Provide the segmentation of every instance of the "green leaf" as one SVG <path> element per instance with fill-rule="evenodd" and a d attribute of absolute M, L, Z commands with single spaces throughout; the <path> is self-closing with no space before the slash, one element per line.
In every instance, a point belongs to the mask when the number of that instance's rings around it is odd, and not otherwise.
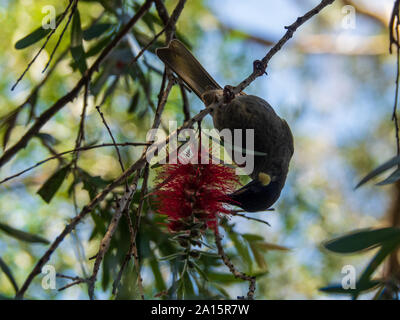
<path fill-rule="evenodd" d="M 259 249 L 255 242 L 249 242 L 250 247 L 257 264 L 259 268 L 264 269 L 268 268 L 267 267 L 267 266 L 264 255 L 263 254 Z"/>
<path fill-rule="evenodd" d="M 400 156 L 397 156 L 389 160 L 372 171 L 367 175 L 359 182 L 355 188 L 356 189 L 370 180 L 380 174 L 394 167 L 395 166 L 400 164 Z"/>
<path fill-rule="evenodd" d="M 130 105 L 128 109 L 128 113 L 134 113 L 137 108 L 138 103 L 140 98 L 140 91 L 138 90 L 133 96 L 131 100 L 131 101 Z"/>
<path fill-rule="evenodd" d="M 354 253 L 359 252 L 363 250 L 368 250 L 376 247 L 388 241 L 396 241 L 400 243 L 400 228 L 383 228 L 374 230 L 370 229 L 364 229 L 359 231 L 353 232 L 326 242 L 323 245 L 325 248 L 333 252 L 340 253 Z"/>
<path fill-rule="evenodd" d="M 37 42 L 47 36 L 51 30 L 50 28 L 48 29 L 44 29 L 40 27 L 25 37 L 21 39 L 15 43 L 15 49 L 20 50 L 25 48 Z"/>
<path fill-rule="evenodd" d="M 83 39 L 87 41 L 89 41 L 100 36 L 105 32 L 110 29 L 110 27 L 114 24 L 106 23 L 99 23 L 91 26 L 87 29 L 83 31 Z"/>
<path fill-rule="evenodd" d="M 86 58 L 91 57 L 100 53 L 105 46 L 107 46 L 112 39 L 112 35 L 109 35 L 98 41 L 91 46 L 85 54 Z"/>
<path fill-rule="evenodd" d="M 75 10 L 72 21 L 71 32 L 71 54 L 75 62 L 79 69 L 82 74 L 86 71 L 87 67 L 82 41 L 83 37 L 83 33 L 81 27 L 80 15 L 78 10 Z"/>
<path fill-rule="evenodd" d="M 201 256 L 205 256 L 215 258 L 220 258 L 220 256 L 216 253 L 208 251 L 202 251 L 198 250 L 198 252 L 199 252 Z"/>
<path fill-rule="evenodd" d="M 49 244 L 49 241 L 39 236 L 19 230 L 2 223 L 0 223 L 0 229 L 8 235 L 19 240 L 32 243 L 38 243 Z"/>
<path fill-rule="evenodd" d="M 398 169 L 395 171 L 388 177 L 384 180 L 378 183 L 379 186 L 384 185 L 391 184 L 399 180 L 400 178 L 400 169 Z"/>
<path fill-rule="evenodd" d="M 161 261 L 168 261 L 176 258 L 182 255 L 183 253 L 181 252 L 177 252 L 179 253 L 176 253 L 162 257 L 157 260 Z"/>
<path fill-rule="evenodd" d="M 18 292 L 18 286 L 15 280 L 11 270 L 7 265 L 2 259 L 0 256 L 0 268 L 5 274 L 11 283 L 14 288 L 15 292 Z"/>
<path fill-rule="evenodd" d="M 188 272 L 187 272 L 183 275 L 184 293 L 184 298 L 190 298 L 194 296 L 194 289 L 192 281 L 190 276 Z"/>
<path fill-rule="evenodd" d="M 68 165 L 63 167 L 54 173 L 42 186 L 37 193 L 40 195 L 45 202 L 50 203 L 51 200 L 60 187 L 62 183 L 66 177 L 69 171 L 70 166 Z"/>
<path fill-rule="evenodd" d="M 230 295 L 229 294 L 225 289 L 224 287 L 214 284 L 213 285 L 217 291 L 221 294 L 224 299 L 228 299 L 228 300 L 230 299 Z"/>
<path fill-rule="evenodd" d="M 210 272 L 209 271 L 208 276 L 209 281 L 213 282 L 232 283 L 241 282 L 242 280 L 238 278 L 236 278 L 230 273 L 224 273 Z"/>
<path fill-rule="evenodd" d="M 167 291 L 168 298 L 171 299 L 172 299 L 173 296 L 177 291 L 181 281 L 179 280 L 181 279 L 174 281 L 171 286 Z"/>
<path fill-rule="evenodd" d="M 51 28 L 45 29 L 41 26 L 23 38 L 19 40 L 15 43 L 15 49 L 20 50 L 25 48 L 39 41 L 48 35 L 52 30 Z M 57 25 L 58 25 L 60 16 L 62 15 L 60 15 L 56 17 Z"/>
<path fill-rule="evenodd" d="M 291 250 L 290 248 L 283 246 L 267 242 L 257 242 L 253 245 L 256 245 L 260 250 L 267 251 L 275 250 L 280 251 L 287 251 Z"/>
<path fill-rule="evenodd" d="M 176 30 L 176 35 L 178 40 L 179 40 L 190 50 L 192 50 L 193 49 L 193 45 L 191 43 L 187 37 L 186 39 L 186 36 L 178 30 L 177 32 Z"/>
<path fill-rule="evenodd" d="M 153 252 L 151 252 L 151 256 L 149 260 L 150 266 L 152 270 L 155 281 L 155 286 L 158 291 L 163 291 L 166 289 L 166 285 L 160 269 L 160 266 Z"/>
<path fill-rule="evenodd" d="M 133 33 L 135 38 L 141 47 L 145 47 L 146 46 L 152 41 L 153 37 L 152 37 L 147 34 L 137 30 L 138 29 L 133 29 Z M 161 47 L 164 45 L 162 41 L 156 40 L 151 44 L 147 50 L 148 51 L 152 53 L 155 53 L 156 48 Z"/>
<path fill-rule="evenodd" d="M 6 125 L 6 129 L 3 138 L 3 148 L 5 149 L 11 135 L 11 133 L 14 128 L 15 127 L 17 118 L 19 114 L 19 112 L 16 112 L 7 120 Z"/>
<path fill-rule="evenodd" d="M 51 145 L 53 145 L 59 142 L 55 137 L 49 134 L 45 133 L 38 133 L 37 136 L 41 139 L 42 139 L 46 142 Z"/>
<path fill-rule="evenodd" d="M 392 239 L 384 244 L 367 266 L 360 278 L 359 283 L 363 286 L 365 286 L 370 280 L 371 282 L 370 277 L 384 260 L 387 256 L 393 252 L 399 245 L 399 243 L 398 239 Z"/>
<path fill-rule="evenodd" d="M 195 269 L 202 278 L 204 278 L 204 280 L 208 281 L 208 278 L 206 274 L 201 268 L 198 264 L 193 261 L 192 262 L 192 263 Z"/>

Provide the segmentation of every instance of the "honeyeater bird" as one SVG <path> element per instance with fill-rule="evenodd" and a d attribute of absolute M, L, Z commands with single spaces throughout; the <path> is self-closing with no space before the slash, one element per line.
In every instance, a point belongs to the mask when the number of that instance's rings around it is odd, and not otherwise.
<path fill-rule="evenodd" d="M 246 129 L 254 129 L 254 170 L 250 175 L 252 181 L 230 195 L 231 203 L 249 212 L 261 211 L 269 208 L 277 201 L 284 186 L 288 171 L 289 163 L 294 151 L 292 134 L 287 122 L 278 116 L 270 105 L 264 100 L 257 96 L 240 93 L 211 112 L 215 128 L 219 130 L 228 129 L 233 133 L 233 129 L 242 129 L 242 142 L 246 140 L 245 133 Z M 159 48 L 156 51 L 157 56 L 185 82 L 188 87 L 204 102 L 206 106 L 213 102 L 217 94 L 222 94 L 223 90 L 185 46 L 178 40 L 173 39 L 167 47 Z"/>

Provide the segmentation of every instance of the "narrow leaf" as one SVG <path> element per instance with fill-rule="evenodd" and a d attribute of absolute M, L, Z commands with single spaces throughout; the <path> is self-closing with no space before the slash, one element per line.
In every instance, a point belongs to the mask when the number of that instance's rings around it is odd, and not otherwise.
<path fill-rule="evenodd" d="M 3 148 L 5 149 L 11 135 L 12 130 L 14 129 L 19 112 L 16 112 L 7 120 L 6 125 L 6 129 L 3 138 Z"/>
<path fill-rule="evenodd" d="M 38 243 L 49 244 L 49 241 L 39 236 L 19 230 L 2 223 L 0 223 L 0 229 L 8 235 L 19 240 L 32 243 Z"/>
<path fill-rule="evenodd" d="M 67 175 L 69 170 L 69 165 L 63 167 L 54 173 L 42 186 L 37 193 L 40 195 L 45 202 L 50 203 L 51 200 L 60 187 Z"/>
<path fill-rule="evenodd" d="M 260 236 L 261 235 L 249 234 L 242 234 L 242 237 L 248 241 L 251 242 L 256 241 L 260 241 L 264 240 L 264 237 Z"/>
<path fill-rule="evenodd" d="M 100 36 L 105 32 L 110 29 L 110 27 L 113 25 L 109 23 L 99 23 L 91 26 L 87 29 L 83 31 L 83 39 L 87 41 L 89 41 Z"/>
<path fill-rule="evenodd" d="M 134 113 L 137 108 L 140 96 L 140 91 L 138 90 L 133 96 L 131 100 L 131 101 L 130 105 L 128 109 L 128 113 Z"/>
<path fill-rule="evenodd" d="M 287 251 L 291 250 L 290 248 L 283 246 L 271 243 L 265 242 L 258 242 L 254 244 L 259 248 L 266 251 L 273 250 L 283 251 Z"/>
<path fill-rule="evenodd" d="M 359 281 L 362 285 L 366 284 L 369 280 L 370 277 L 384 260 L 387 256 L 393 252 L 399 245 L 399 241 L 393 240 L 392 241 L 386 242 L 370 262 L 361 276 Z"/>
<path fill-rule="evenodd" d="M 198 273 L 204 280 L 208 281 L 208 278 L 205 272 L 202 270 L 200 266 L 193 261 L 192 262 L 192 263 L 194 267 Z"/>
<path fill-rule="evenodd" d="M 384 180 L 378 183 L 377 185 L 382 186 L 380 185 L 385 185 L 394 183 L 400 179 L 400 169 L 398 169 L 395 171 L 388 177 Z"/>
<path fill-rule="evenodd" d="M 48 35 L 52 30 L 51 28 L 45 29 L 41 26 L 23 38 L 19 40 L 15 43 L 15 49 L 20 50 L 25 48 L 39 41 Z M 56 23 L 57 27 L 60 22 L 61 22 L 59 18 L 62 16 L 60 15 L 59 14 L 56 18 Z"/>
<path fill-rule="evenodd" d="M 397 156 L 389 160 L 372 171 L 368 174 L 359 182 L 355 188 L 356 189 L 370 180 L 380 174 L 390 169 L 399 164 L 400 164 L 400 156 Z"/>
<path fill-rule="evenodd" d="M 250 255 L 248 247 L 247 247 L 243 241 L 244 240 L 239 239 L 239 238 L 236 233 L 232 231 L 233 232 L 229 232 L 229 236 L 233 242 L 236 249 L 242 259 L 243 262 L 248 265 L 249 271 L 251 272 L 253 264 L 252 263 L 252 259 Z"/>
<path fill-rule="evenodd" d="M 320 291 L 332 294 L 349 294 L 353 295 L 357 292 L 366 291 L 374 288 L 380 284 L 381 284 L 381 280 L 372 280 L 364 284 L 356 283 L 356 289 L 344 289 L 342 284 L 335 284 L 324 287 L 319 289 Z"/>
<path fill-rule="evenodd" d="M 259 268 L 266 270 L 267 266 L 264 255 L 263 254 L 258 248 L 255 242 L 250 242 L 249 244 L 254 257 Z"/>
<path fill-rule="evenodd" d="M 83 33 L 81 27 L 80 15 L 78 10 L 75 10 L 72 21 L 71 32 L 71 54 L 75 62 L 79 69 L 82 74 L 86 71 L 87 67 L 85 58 L 85 54 L 82 41 L 83 37 Z"/>
<path fill-rule="evenodd" d="M 18 286 L 15 280 L 11 270 L 7 265 L 2 259 L 0 256 L 0 268 L 5 274 L 11 283 L 14 288 L 15 292 L 18 292 Z"/>
<path fill-rule="evenodd" d="M 395 241 L 400 242 L 400 228 L 383 228 L 374 230 L 370 229 L 365 229 L 347 234 L 343 236 L 330 240 L 324 243 L 323 246 L 327 249 L 333 252 L 340 253 L 354 253 L 359 252 L 363 250 L 368 250 L 380 245 L 388 241 Z"/>

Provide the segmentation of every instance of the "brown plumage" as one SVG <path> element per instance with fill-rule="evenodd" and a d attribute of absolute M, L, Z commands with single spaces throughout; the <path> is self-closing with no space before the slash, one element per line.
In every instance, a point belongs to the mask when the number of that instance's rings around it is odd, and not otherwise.
<path fill-rule="evenodd" d="M 254 129 L 254 150 L 265 155 L 256 155 L 254 159 L 254 170 L 250 175 L 253 181 L 231 195 L 232 203 L 237 205 L 248 211 L 258 211 L 267 209 L 278 199 L 285 182 L 288 171 L 289 163 L 294 151 L 293 144 L 293 138 L 289 127 L 285 120 L 281 119 L 267 102 L 259 97 L 242 93 L 238 95 L 230 102 L 223 105 L 212 112 L 214 125 L 218 130 L 229 129 L 233 132 L 234 129 L 243 129 L 242 146 L 246 146 L 245 141 L 245 129 Z M 206 105 L 213 101 L 215 95 L 221 93 L 222 89 L 218 84 L 207 72 L 185 46 L 179 40 L 172 40 L 167 48 L 159 48 L 156 52 L 159 58 L 181 78 Z M 259 179 L 259 173 L 268 174 L 270 181 L 267 185 Z M 225 141 L 227 146 L 232 141 Z"/>

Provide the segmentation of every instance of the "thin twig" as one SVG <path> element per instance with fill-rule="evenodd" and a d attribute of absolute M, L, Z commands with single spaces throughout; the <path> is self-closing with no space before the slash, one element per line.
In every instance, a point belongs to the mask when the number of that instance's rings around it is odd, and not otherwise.
<path fill-rule="evenodd" d="M 53 156 L 55 156 L 58 161 L 59 159 L 60 164 L 65 164 L 65 159 L 61 157 L 58 153 L 50 144 L 43 136 L 39 135 L 38 137 L 41 142 L 48 150 Z"/>
<path fill-rule="evenodd" d="M 81 145 L 82 141 L 86 140 L 85 139 L 85 121 L 88 104 L 89 87 L 90 85 L 89 81 L 87 81 L 84 86 L 83 106 L 80 118 L 79 130 L 77 136 L 75 144 L 75 149 L 78 149 Z M 78 154 L 76 154 L 76 157 L 78 157 Z"/>
<path fill-rule="evenodd" d="M 248 86 L 257 78 L 265 74 L 269 62 L 274 55 L 279 52 L 286 42 L 292 38 L 296 30 L 302 25 L 314 16 L 316 15 L 323 9 L 334 2 L 336 0 L 322 0 L 319 5 L 318 5 L 301 17 L 298 17 L 294 23 L 284 28 L 288 30 L 281 39 L 271 48 L 263 59 L 254 61 L 253 66 L 253 73 L 233 89 L 233 94 L 238 94 L 242 91 Z"/>
<path fill-rule="evenodd" d="M 247 294 L 247 299 L 249 300 L 253 300 L 254 298 L 255 289 L 256 285 L 256 277 L 247 275 L 244 273 L 237 270 L 229 258 L 224 251 L 222 244 L 222 239 L 217 229 L 215 231 L 215 240 L 218 251 L 218 253 L 226 266 L 227 266 L 235 278 L 239 278 L 245 281 L 249 281 L 250 285 L 249 286 L 249 290 Z"/>
<path fill-rule="evenodd" d="M 132 66 L 132 65 L 138 61 L 138 60 L 151 45 L 165 32 L 166 29 L 166 25 L 162 30 L 153 37 L 139 52 L 133 59 L 129 62 L 128 67 Z"/>
<path fill-rule="evenodd" d="M 81 278 L 81 279 L 76 280 L 68 284 L 63 287 L 62 287 L 59 289 L 58 290 L 59 292 L 76 285 L 83 283 L 86 283 L 89 282 L 85 279 Z"/>
<path fill-rule="evenodd" d="M 122 170 L 123 173 L 125 170 L 122 160 L 121 155 L 119 151 L 119 149 L 117 145 L 114 137 L 106 121 L 103 113 L 101 112 L 100 107 L 101 106 L 96 106 L 96 110 L 97 110 L 112 140 L 113 144 L 114 145 L 118 156 L 118 160 Z"/>
<path fill-rule="evenodd" d="M 22 103 L 1 120 L 0 127 L 1 128 L 3 124 L 7 122 L 7 120 L 11 118 L 15 113 L 19 112 L 28 105 L 30 105 L 30 104 L 33 99 L 37 99 L 37 94 L 38 96 L 39 91 L 47 81 L 60 62 L 64 59 L 68 52 L 68 49 L 65 49 L 55 61 L 53 65 L 48 71 L 41 81 L 32 89 L 30 93 L 24 101 L 23 103 Z M 32 111 L 31 109 L 30 114 L 31 114 L 29 118 L 33 118 L 33 110 Z"/>
<path fill-rule="evenodd" d="M 124 181 L 128 177 L 135 172 L 142 169 L 147 162 L 146 156 L 148 151 L 153 152 L 161 145 L 168 142 L 172 137 L 177 135 L 183 129 L 192 127 L 193 124 L 204 118 L 217 104 L 212 104 L 204 109 L 190 120 L 186 122 L 177 130 L 169 136 L 162 142 L 154 144 L 146 148 L 141 157 L 133 164 L 121 175 L 104 188 L 101 192 L 97 194 L 87 206 L 83 207 L 80 213 L 71 220 L 71 221 L 56 238 L 42 257 L 38 261 L 15 297 L 21 299 L 35 277 L 40 273 L 42 268 L 49 260 L 53 253 L 64 239 L 76 226 L 79 223 L 102 201 L 104 200 L 107 195 Z M 164 108 L 167 99 L 164 99 L 165 103 L 160 104 L 160 116 Z M 159 121 L 158 121 L 154 120 L 153 127 L 154 129 Z M 115 146 L 112 143 L 111 146 Z"/>
<path fill-rule="evenodd" d="M 185 86 L 183 85 L 181 81 L 179 81 L 179 85 L 182 99 L 182 106 L 184 117 L 184 121 L 186 121 L 190 120 L 190 109 L 189 100 L 187 95 Z"/>
<path fill-rule="evenodd" d="M 398 37 L 395 37 L 395 29 L 398 27 L 399 21 L 398 22 L 399 14 L 400 0 L 396 0 L 393 8 L 389 24 L 389 41 L 390 39 L 389 46 L 389 51 L 391 55 L 392 53 L 392 49 L 393 45 L 399 46 L 400 45 Z"/>
<path fill-rule="evenodd" d="M 113 233 L 113 229 L 116 228 L 115 224 L 117 224 L 123 212 L 118 213 L 118 210 L 113 218 L 113 221 L 116 220 L 116 222 L 110 225 L 108 230 L 106 234 L 103 239 L 99 252 L 96 256 L 96 260 L 94 269 L 93 274 L 91 278 L 93 281 L 89 287 L 89 295 L 91 299 L 93 299 L 94 291 L 94 284 L 100 264 L 104 255 L 103 251 L 105 252 L 108 247 L 105 249 L 102 248 L 110 242 Z M 162 84 L 160 90 L 158 107 L 157 108 L 152 127 L 153 129 L 157 128 L 160 124 L 162 114 L 172 87 L 175 82 L 173 79 L 170 79 L 167 86 L 165 88 L 165 84 Z M 146 153 L 148 148 L 146 148 L 143 153 L 141 159 L 145 159 Z M 138 271 L 138 279 L 141 285 L 141 276 Z M 135 241 L 136 235 L 134 235 L 134 242 L 133 251 L 136 247 Z M 137 250 L 136 248 L 135 260 L 138 264 L 137 255 Z M 120 203 L 119 208 L 123 207 Z M 138 168 L 135 170 L 139 170 L 142 168 Z M 126 197 L 127 193 L 123 196 Z M 103 254 L 103 256 L 100 255 Z"/>
<path fill-rule="evenodd" d="M 231 215 L 240 217 L 245 218 L 245 219 L 254 221 L 259 222 L 265 224 L 269 226 L 271 226 L 267 221 L 260 219 L 252 217 L 246 216 L 246 215 L 235 212 L 231 212 Z"/>

